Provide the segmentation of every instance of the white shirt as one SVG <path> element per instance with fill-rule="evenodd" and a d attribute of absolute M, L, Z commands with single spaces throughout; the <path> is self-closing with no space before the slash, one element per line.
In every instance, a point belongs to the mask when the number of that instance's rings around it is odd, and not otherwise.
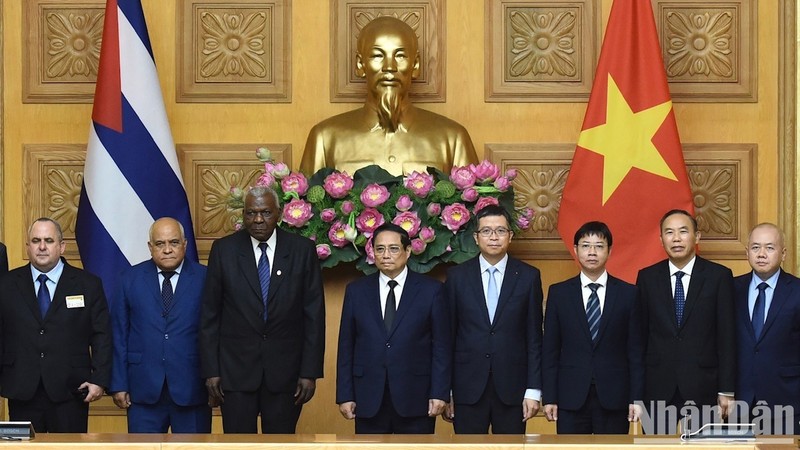
<path fill-rule="evenodd" d="M 592 292 L 588 285 L 592 283 L 600 284 L 600 286 L 597 290 L 597 294 L 599 299 L 601 315 L 604 308 L 605 296 L 605 291 L 607 286 L 608 274 L 606 270 L 598 277 L 597 281 L 593 281 L 582 272 L 579 274 L 582 288 L 582 293 L 584 310 L 587 310 L 589 298 Z"/>
<path fill-rule="evenodd" d="M 175 273 L 170 279 L 170 281 L 173 293 L 175 292 L 177 285 L 180 273 L 183 265 L 183 261 L 182 260 L 179 266 L 173 270 Z M 164 281 L 164 277 L 162 269 L 157 268 L 158 272 L 158 279 L 159 291 L 163 285 Z"/>
<path fill-rule="evenodd" d="M 277 239 L 276 238 L 277 232 L 273 231 L 272 235 L 265 241 L 267 244 L 267 258 L 270 264 L 270 268 L 273 268 L 273 264 L 276 243 Z M 251 236 L 250 237 L 255 259 L 256 268 L 261 256 L 262 251 L 258 246 L 261 242 Z"/>
<path fill-rule="evenodd" d="M 382 317 L 385 315 L 386 303 L 390 288 L 389 289 L 388 282 L 393 279 L 382 273 L 379 274 L 379 291 L 381 306 Z M 394 287 L 395 299 L 395 307 L 399 310 L 399 305 L 408 272 L 407 265 L 393 280 L 399 284 Z"/>
<path fill-rule="evenodd" d="M 684 273 L 681 279 L 683 287 L 684 297 L 687 302 L 688 300 L 688 289 L 694 264 L 696 260 L 696 256 L 694 256 L 684 267 L 680 269 L 668 260 L 668 262 L 673 298 L 675 297 L 676 272 L 680 271 Z"/>

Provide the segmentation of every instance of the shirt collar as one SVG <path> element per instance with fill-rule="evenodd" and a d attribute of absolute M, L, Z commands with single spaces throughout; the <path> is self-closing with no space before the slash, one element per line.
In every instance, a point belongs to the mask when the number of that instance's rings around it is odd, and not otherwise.
<path fill-rule="evenodd" d="M 596 281 L 593 281 L 581 271 L 580 275 L 581 287 L 587 287 L 589 283 L 594 283 L 598 284 L 603 287 L 607 287 L 608 274 L 605 270 L 597 279 Z"/>
<path fill-rule="evenodd" d="M 506 253 L 503 257 L 498 263 L 493 266 L 497 268 L 500 273 L 504 273 L 507 265 L 508 259 L 508 254 Z M 492 266 L 484 257 L 481 253 L 479 256 L 480 271 L 481 273 L 485 272 L 488 268 Z"/>
<path fill-rule="evenodd" d="M 265 241 L 270 249 L 275 250 L 276 243 L 277 239 L 276 240 L 277 232 L 277 227 L 266 241 Z M 253 245 L 254 251 L 258 249 L 258 245 L 263 241 L 259 241 L 253 237 L 249 235 L 251 242 L 252 247 Z"/>
<path fill-rule="evenodd" d="M 42 272 L 37 269 L 31 264 L 30 266 L 33 279 L 35 281 L 38 279 L 39 275 L 43 273 L 47 275 L 49 281 L 57 282 L 60 278 L 63 271 L 64 265 L 65 265 L 63 259 L 59 258 L 57 264 L 48 272 Z"/>
<path fill-rule="evenodd" d="M 172 270 L 174 272 L 179 276 L 182 270 L 182 268 L 184 264 L 185 258 L 176 268 Z M 161 272 L 165 271 L 157 266 L 156 266 L 158 275 L 163 273 Z"/>
<path fill-rule="evenodd" d="M 676 272 L 680 271 L 687 275 L 691 276 L 693 269 L 694 264 L 696 260 L 696 254 L 684 267 L 680 269 L 671 262 L 673 261 L 668 260 L 669 272 L 672 277 Z"/>
<path fill-rule="evenodd" d="M 391 278 L 379 271 L 379 280 L 382 286 L 388 284 L 389 281 L 393 279 L 399 284 L 397 285 L 403 286 L 407 277 L 408 273 L 408 268 L 406 265 L 401 272 L 395 278 Z"/>
<path fill-rule="evenodd" d="M 755 289 L 762 281 L 767 283 L 768 286 L 774 290 L 777 284 L 777 281 L 781 272 L 779 269 L 776 273 L 766 280 L 761 280 L 753 271 L 750 285 L 751 289 Z"/>

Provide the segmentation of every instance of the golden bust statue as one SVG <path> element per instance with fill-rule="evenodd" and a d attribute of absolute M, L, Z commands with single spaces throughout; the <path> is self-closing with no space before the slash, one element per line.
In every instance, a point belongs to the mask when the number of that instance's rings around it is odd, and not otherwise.
<path fill-rule="evenodd" d="M 391 17 L 379 17 L 367 24 L 360 32 L 357 45 L 356 64 L 357 75 L 365 79 L 368 92 L 365 104 L 362 108 L 331 117 L 315 125 L 309 133 L 300 168 L 305 174 L 311 174 L 324 167 L 331 167 L 352 174 L 355 170 L 375 163 L 395 175 L 407 174 L 413 171 L 424 172 L 428 165 L 447 171 L 454 165 L 465 165 L 478 162 L 474 147 L 465 128 L 456 122 L 438 114 L 413 106 L 409 97 L 412 80 L 418 76 L 420 65 L 417 38 L 412 28 L 401 20 Z"/>

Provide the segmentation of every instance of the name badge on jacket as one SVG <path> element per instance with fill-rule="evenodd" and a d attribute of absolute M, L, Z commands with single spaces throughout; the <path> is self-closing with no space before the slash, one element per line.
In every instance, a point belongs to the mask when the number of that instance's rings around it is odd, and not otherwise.
<path fill-rule="evenodd" d="M 84 295 L 76 295 L 72 296 L 66 296 L 66 304 L 67 308 L 82 308 L 85 306 L 84 301 Z"/>

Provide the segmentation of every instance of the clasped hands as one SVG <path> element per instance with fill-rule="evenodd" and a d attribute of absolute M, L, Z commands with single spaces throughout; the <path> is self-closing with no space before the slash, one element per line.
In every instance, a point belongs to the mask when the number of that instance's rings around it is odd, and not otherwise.
<path fill-rule="evenodd" d="M 302 405 L 309 401 L 314 395 L 316 387 L 316 383 L 315 379 L 305 378 L 298 378 L 296 390 L 294 394 L 295 400 L 295 405 Z M 224 403 L 224 393 L 221 386 L 221 377 L 211 377 L 206 379 L 206 386 L 208 393 L 208 405 L 213 408 L 219 406 Z"/>

